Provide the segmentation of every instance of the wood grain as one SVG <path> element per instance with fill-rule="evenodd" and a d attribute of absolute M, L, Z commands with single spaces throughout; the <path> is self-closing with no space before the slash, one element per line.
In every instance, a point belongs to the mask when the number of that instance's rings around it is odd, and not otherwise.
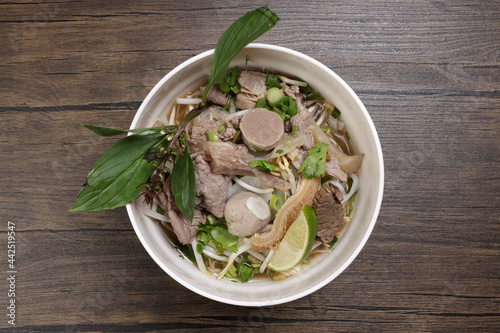
<path fill-rule="evenodd" d="M 68 213 L 87 171 L 114 139 L 96 137 L 79 125 L 85 123 L 127 128 L 140 104 L 152 87 L 175 66 L 197 54 L 214 47 L 219 35 L 239 16 L 265 2 L 225 1 L 144 1 L 106 2 L 100 1 L 4 2 L 0 4 L 0 75 L 0 223 L 15 222 L 18 248 L 17 311 L 16 326 L 10 327 L 4 314 L 0 326 L 10 332 L 134 332 L 143 331 L 218 332 L 224 329 L 239 332 L 269 331 L 360 332 L 494 332 L 500 330 L 500 197 L 500 132 L 500 3 L 496 1 L 384 1 L 285 1 L 268 5 L 281 17 L 279 23 L 258 41 L 289 47 L 314 57 L 335 71 L 358 93 L 371 115 L 379 133 L 384 154 L 386 176 L 384 201 L 378 222 L 365 248 L 346 271 L 319 291 L 291 303 L 265 308 L 234 307 L 205 299 L 175 282 L 154 263 L 137 239 L 124 209 L 92 213 Z M 0 284 L 0 303 L 7 306 L 7 283 Z"/>

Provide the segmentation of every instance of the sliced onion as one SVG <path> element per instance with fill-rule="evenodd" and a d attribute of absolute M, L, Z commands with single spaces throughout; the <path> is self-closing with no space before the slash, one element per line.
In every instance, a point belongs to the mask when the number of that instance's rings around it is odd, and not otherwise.
<path fill-rule="evenodd" d="M 329 117 L 327 121 L 330 127 L 331 128 L 335 131 L 338 131 L 338 120 L 332 117 Z"/>
<path fill-rule="evenodd" d="M 166 113 L 162 113 L 159 118 L 159 120 L 164 124 L 162 125 L 166 126 L 170 125 L 168 120 L 166 116 Z"/>
<path fill-rule="evenodd" d="M 322 124 L 325 118 L 326 114 L 327 113 L 323 111 L 323 113 L 322 111 L 318 120 L 316 122 L 318 125 L 319 126 Z"/>
<path fill-rule="evenodd" d="M 288 78 L 284 76 L 278 75 L 278 78 L 282 81 L 286 83 L 291 85 L 295 85 L 305 87 L 308 85 L 306 82 L 295 80 Z"/>
<path fill-rule="evenodd" d="M 150 217 L 161 221 L 170 222 L 166 217 L 165 215 L 160 214 L 157 212 L 153 210 L 145 208 L 143 208 L 142 211 L 143 214 Z"/>
<path fill-rule="evenodd" d="M 346 194 L 346 193 L 344 188 L 340 182 L 336 180 L 330 180 L 329 182 L 336 186 L 342 193 L 344 197 Z"/>
<path fill-rule="evenodd" d="M 319 106 L 317 102 L 316 104 L 315 104 L 311 106 L 307 109 L 309 113 L 314 114 L 318 108 Z"/>
<path fill-rule="evenodd" d="M 229 258 L 225 256 L 221 256 L 214 253 L 208 250 L 206 245 L 202 252 L 209 257 L 213 258 L 213 259 L 225 262 L 227 262 Z"/>
<path fill-rule="evenodd" d="M 269 206 L 267 204 L 262 198 L 258 197 L 249 197 L 246 201 L 246 206 L 250 212 L 260 220 L 265 220 L 270 217 L 271 214 Z"/>
<path fill-rule="evenodd" d="M 247 109 L 245 110 L 244 110 L 229 114 L 224 117 L 226 121 L 230 121 L 233 118 L 237 116 L 243 115 L 251 109 Z"/>
<path fill-rule="evenodd" d="M 342 202 L 343 204 L 347 203 L 350 198 L 358 191 L 360 186 L 359 183 L 359 178 L 354 174 L 352 173 L 348 175 L 353 179 L 353 183 L 352 184 L 349 192 L 344 198 Z"/>
<path fill-rule="evenodd" d="M 345 123 L 343 121 L 339 120 L 338 121 L 338 131 L 343 131 L 344 127 L 345 127 Z"/>
<path fill-rule="evenodd" d="M 275 190 L 272 188 L 261 189 L 250 185 L 242 181 L 235 176 L 235 177 L 232 178 L 237 184 L 246 189 L 255 193 L 263 194 L 267 193 L 271 193 Z"/>

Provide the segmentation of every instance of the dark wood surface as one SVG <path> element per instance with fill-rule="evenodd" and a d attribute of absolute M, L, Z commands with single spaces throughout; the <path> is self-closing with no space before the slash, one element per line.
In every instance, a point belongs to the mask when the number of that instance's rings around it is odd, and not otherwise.
<path fill-rule="evenodd" d="M 69 1 L 32 2 L 21 0 L 0 2 L 0 214 L 2 259 L 0 263 L 0 329 L 15 332 L 88 332 L 191 331 L 360 332 L 498 332 L 500 328 L 500 227 L 499 223 L 500 69 L 500 3 L 496 1 L 411 0 L 391 1 L 290 1 L 273 3 L 240 1 Z M 280 23 L 258 41 L 292 48 L 316 58 L 341 76 L 362 98 L 378 130 L 384 154 L 386 175 L 384 199 L 378 222 L 364 249 L 347 270 L 321 290 L 294 302 L 265 308 L 246 308 L 217 303 L 191 292 L 170 278 L 148 255 L 135 234 L 124 209 L 92 213 L 68 213 L 87 172 L 114 139 L 97 137 L 79 125 L 83 123 L 128 128 L 140 103 L 159 80 L 182 61 L 211 48 L 228 25 L 247 11 L 265 3 L 280 16 Z M 8 325 L 7 222 L 16 223 L 16 326 Z"/>

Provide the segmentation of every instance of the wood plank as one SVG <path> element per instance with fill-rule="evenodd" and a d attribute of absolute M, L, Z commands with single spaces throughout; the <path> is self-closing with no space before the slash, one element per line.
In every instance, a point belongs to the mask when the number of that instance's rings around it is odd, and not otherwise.
<path fill-rule="evenodd" d="M 365 104 L 379 132 L 384 155 L 386 178 L 383 204 L 378 222 L 365 248 L 345 272 L 321 290 L 293 302 L 265 308 L 236 307 L 211 301 L 186 289 L 161 270 L 142 247 L 123 208 L 104 212 L 68 213 L 89 168 L 115 139 L 98 137 L 79 125 L 85 123 L 122 128 L 128 127 L 141 102 L 156 83 L 174 67 L 193 56 L 214 47 L 218 37 L 231 22 L 257 5 L 242 1 L 128 1 L 119 3 L 96 1 L 33 2 L 19 1 L 0 3 L 0 155 L 0 222 L 16 222 L 17 241 L 16 326 L 12 327 L 3 319 L 0 328 L 11 332 L 156 331 L 205 332 L 302 331 L 409 332 L 451 331 L 494 332 L 500 327 L 500 225 L 498 220 L 500 180 L 500 68 L 499 64 L 500 8 L 498 1 L 388 1 L 287 1 L 269 5 L 281 17 L 278 25 L 257 41 L 288 47 L 312 56 L 339 74 L 356 91 Z M 7 284 L 3 284 L 0 303 L 6 305 Z"/>

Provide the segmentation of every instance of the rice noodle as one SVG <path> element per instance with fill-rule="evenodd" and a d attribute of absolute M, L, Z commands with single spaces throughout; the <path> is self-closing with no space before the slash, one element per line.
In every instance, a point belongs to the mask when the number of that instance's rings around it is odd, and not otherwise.
<path fill-rule="evenodd" d="M 235 176 L 231 179 L 233 180 L 239 185 L 244 188 L 255 193 L 264 194 L 268 193 L 272 193 L 274 190 L 274 188 L 270 188 L 262 189 L 252 186 L 242 181 Z"/>

